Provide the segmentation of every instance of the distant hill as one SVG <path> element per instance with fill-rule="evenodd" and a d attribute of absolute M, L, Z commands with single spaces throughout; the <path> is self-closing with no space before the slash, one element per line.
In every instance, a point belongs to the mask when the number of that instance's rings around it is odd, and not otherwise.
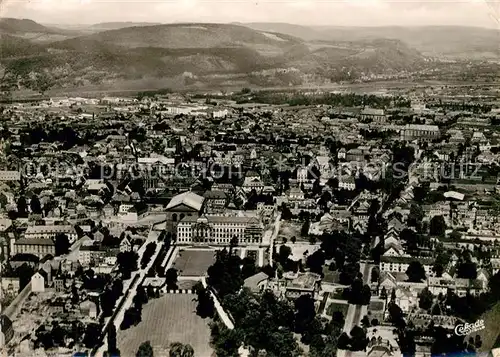
<path fill-rule="evenodd" d="M 4 18 L 0 18 L 0 32 L 9 34 L 28 33 L 28 32 L 35 33 L 55 33 L 59 32 L 55 29 L 52 29 L 42 25 L 32 20 L 26 19 Z"/>
<path fill-rule="evenodd" d="M 6 34 L 0 34 L 0 58 L 7 58 L 14 57 L 29 56 L 43 53 L 46 49 L 41 46 L 37 45 L 27 40 Z"/>
<path fill-rule="evenodd" d="M 80 35 L 80 32 L 76 31 L 59 29 L 60 28 L 45 26 L 34 21 L 27 19 L 4 18 L 0 18 L 0 34 L 5 34 L 25 39 L 37 43 L 46 43 L 54 41 L 59 41 L 68 38 Z"/>
<path fill-rule="evenodd" d="M 240 25 L 248 27 L 259 31 L 276 32 L 286 34 L 302 39 L 306 41 L 323 40 L 331 40 L 323 32 L 321 29 L 314 29 L 313 27 L 284 23 L 266 23 L 256 22 L 254 23 L 236 23 Z"/>
<path fill-rule="evenodd" d="M 234 78 L 259 85 L 289 86 L 302 83 L 304 77 L 310 75 L 335 81 L 352 80 L 371 74 L 392 74 L 402 71 L 414 71 L 425 64 L 425 58 L 419 52 L 399 40 L 379 39 L 361 39 L 348 41 L 335 39 L 304 40 L 291 33 L 285 34 L 277 32 L 278 27 L 258 30 L 234 24 L 188 24 L 133 26 L 72 37 L 66 36 L 59 40 L 36 45 L 25 39 L 8 34 L 2 44 L 4 55 L 0 57 L 1 64 L 15 77 L 27 78 L 36 73 L 50 76 L 56 86 L 67 87 L 125 80 L 139 80 L 181 77 L 186 78 L 186 83 Z M 18 83 L 29 83 L 25 80 Z"/>
<path fill-rule="evenodd" d="M 142 47 L 177 48 L 206 48 L 229 47 L 251 47 L 263 52 L 267 52 L 271 55 L 303 41 L 288 35 L 273 34 L 257 31 L 241 26 L 225 24 L 187 24 L 176 24 L 135 27 L 128 27 L 120 29 L 101 32 L 84 37 L 85 39 L 129 48 Z"/>
<path fill-rule="evenodd" d="M 301 26 L 283 23 L 250 23 L 245 25 L 251 28 L 262 31 L 277 31 L 310 41 L 354 41 L 380 39 L 394 39 L 402 41 L 407 45 L 414 48 L 423 54 L 429 56 L 440 56 L 452 58 L 489 59 L 496 59 L 500 54 L 500 30 L 470 27 L 446 26 L 400 27 L 365 27 Z"/>
<path fill-rule="evenodd" d="M 90 30 L 96 30 L 100 31 L 113 30 L 131 27 L 139 27 L 152 26 L 161 25 L 161 23 L 138 22 L 107 22 L 103 23 L 99 23 L 88 26 L 86 27 Z"/>
<path fill-rule="evenodd" d="M 414 71 L 425 65 L 425 57 L 415 50 L 407 46 L 399 40 L 366 40 L 364 41 L 341 42 L 329 41 L 325 41 L 320 44 L 316 43 L 313 49 L 308 53 L 289 62 L 290 65 L 305 72 L 314 73 L 330 79 L 334 81 L 354 79 L 364 75 L 377 74 L 389 74 L 401 71 Z"/>

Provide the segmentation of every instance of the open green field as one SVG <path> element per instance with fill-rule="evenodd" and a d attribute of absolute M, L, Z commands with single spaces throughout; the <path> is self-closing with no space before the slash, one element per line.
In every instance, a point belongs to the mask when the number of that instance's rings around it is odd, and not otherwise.
<path fill-rule="evenodd" d="M 297 240 L 298 241 L 308 241 L 307 239 L 301 238 L 301 231 L 302 225 L 298 223 L 289 221 L 281 221 L 280 228 L 275 243 L 281 243 L 285 237 L 290 244 L 291 237 L 295 236 Z"/>
<path fill-rule="evenodd" d="M 368 310 L 373 311 L 382 311 L 384 308 L 384 302 L 382 301 L 375 301 L 371 300 L 369 305 Z"/>
<path fill-rule="evenodd" d="M 339 279 L 340 275 L 339 271 L 330 271 L 327 265 L 323 267 L 323 272 L 324 276 L 322 280 L 322 281 L 326 283 L 337 284 L 339 283 Z"/>
<path fill-rule="evenodd" d="M 179 252 L 179 254 L 175 260 L 172 267 L 177 269 L 180 276 L 202 276 L 206 274 L 208 268 L 214 263 L 215 259 L 215 251 L 209 250 L 184 250 Z"/>
<path fill-rule="evenodd" d="M 342 313 L 345 319 L 349 306 L 349 305 L 346 300 L 346 304 L 335 303 L 335 302 L 329 304 L 326 310 L 326 314 L 330 316 L 332 316 L 334 312 L 338 312 L 336 311 L 342 312 Z"/>
<path fill-rule="evenodd" d="M 191 345 L 195 352 L 195 357 L 210 357 L 213 351 L 209 345 L 210 339 L 210 329 L 208 325 L 209 320 L 204 320 L 195 314 L 196 306 L 195 295 L 189 294 L 166 294 L 160 298 L 152 300 L 143 306 L 142 317 L 142 321 L 137 325 L 123 331 L 119 330 L 117 337 L 117 344 L 122 356 L 135 356 L 140 344 L 146 341 L 150 341 L 154 351 L 154 356 L 168 356 L 168 348 L 171 343 L 178 342 Z"/>

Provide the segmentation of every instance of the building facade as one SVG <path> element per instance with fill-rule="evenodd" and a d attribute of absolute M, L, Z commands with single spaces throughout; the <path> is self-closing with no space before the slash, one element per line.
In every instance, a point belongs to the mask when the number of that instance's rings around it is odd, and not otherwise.
<path fill-rule="evenodd" d="M 418 140 L 427 141 L 431 141 L 440 138 L 440 131 L 438 126 L 434 125 L 411 124 L 407 124 L 401 131 L 401 139 L 407 141 Z"/>
<path fill-rule="evenodd" d="M 258 244 L 262 243 L 263 226 L 262 222 L 256 217 L 218 216 L 203 216 L 199 217 L 187 216 L 177 226 L 177 244 L 202 244 L 229 245 L 233 237 L 237 237 L 239 245 L 254 244 Z"/>
<path fill-rule="evenodd" d="M 44 257 L 49 254 L 55 256 L 55 245 L 52 239 L 35 239 L 21 238 L 14 243 L 13 255 L 18 254 L 32 254 L 40 258 L 40 259 Z"/>
<path fill-rule="evenodd" d="M 53 239 L 59 234 L 65 234 L 68 238 L 69 242 L 72 243 L 77 240 L 77 234 L 73 226 L 69 225 L 47 225 L 43 226 L 30 226 L 26 228 L 25 234 L 25 238 L 30 239 Z"/>

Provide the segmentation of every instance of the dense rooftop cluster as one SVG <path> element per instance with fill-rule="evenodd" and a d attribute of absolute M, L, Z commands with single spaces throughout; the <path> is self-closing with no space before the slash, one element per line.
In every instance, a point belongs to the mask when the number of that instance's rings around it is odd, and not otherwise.
<path fill-rule="evenodd" d="M 208 355 L 316 356 L 349 355 L 361 350 L 369 356 L 434 354 L 491 350 L 497 341 L 500 286 L 499 206 L 500 106 L 491 87 L 418 87 L 371 95 L 315 92 L 254 92 L 248 89 L 233 93 L 203 94 L 143 93 L 137 98 L 60 98 L 4 104 L 0 109 L 0 217 L 2 340 L 8 351 L 23 354 L 43 350 L 65 355 L 86 351 L 94 353 L 156 355 L 169 351 L 171 356 Z M 150 318 L 169 319 L 155 308 L 190 314 L 196 309 L 201 330 L 210 326 L 206 341 L 150 336 L 151 341 L 134 341 L 140 330 L 154 329 Z M 455 334 L 457 325 L 484 320 L 485 329 L 464 336 Z M 196 295 L 196 302 L 182 299 L 181 294 Z"/>

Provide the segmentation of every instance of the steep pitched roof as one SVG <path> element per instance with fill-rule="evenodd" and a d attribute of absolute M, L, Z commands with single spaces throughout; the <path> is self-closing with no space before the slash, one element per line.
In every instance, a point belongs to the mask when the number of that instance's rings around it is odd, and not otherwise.
<path fill-rule="evenodd" d="M 201 209 L 204 199 L 203 197 L 196 194 L 190 191 L 188 191 L 173 197 L 169 203 L 166 208 L 167 210 L 175 207 L 179 205 L 183 204 L 198 211 Z"/>

